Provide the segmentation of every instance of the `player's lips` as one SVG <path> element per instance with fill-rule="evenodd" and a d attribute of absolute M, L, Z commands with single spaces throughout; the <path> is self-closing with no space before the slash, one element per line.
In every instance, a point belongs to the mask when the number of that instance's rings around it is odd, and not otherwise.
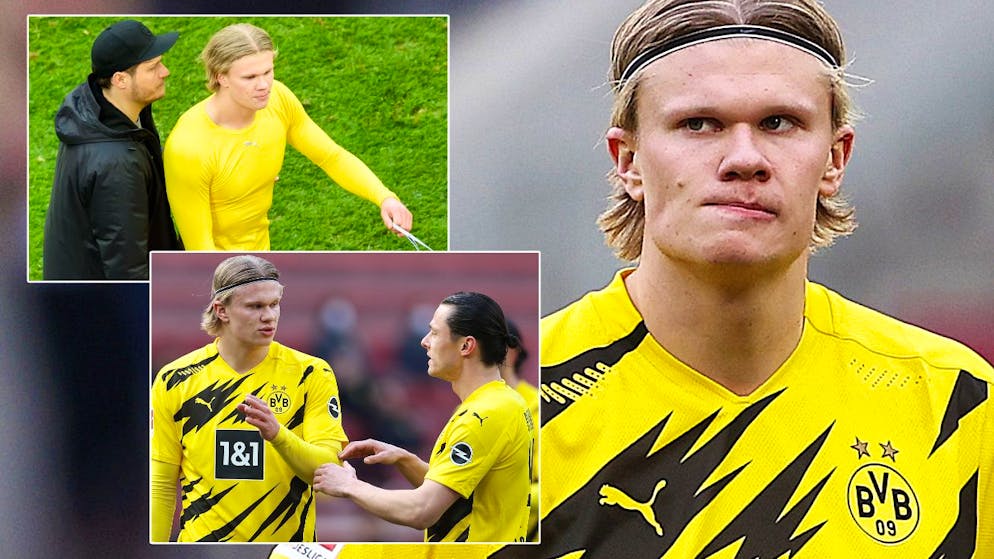
<path fill-rule="evenodd" d="M 268 327 L 263 327 L 257 330 L 264 335 L 270 336 L 274 335 L 274 334 L 276 330 L 275 326 L 266 326 Z"/>
<path fill-rule="evenodd" d="M 778 211 L 771 205 L 756 200 L 734 197 L 725 197 L 720 196 L 706 199 L 702 206 L 715 208 L 730 213 L 744 217 L 750 217 L 764 219 L 773 219 L 777 217 Z"/>

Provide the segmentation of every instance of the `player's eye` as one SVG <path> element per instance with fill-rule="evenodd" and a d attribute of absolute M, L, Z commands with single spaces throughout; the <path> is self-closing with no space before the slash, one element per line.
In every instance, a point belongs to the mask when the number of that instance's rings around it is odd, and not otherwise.
<path fill-rule="evenodd" d="M 685 120 L 681 123 L 683 127 L 692 132 L 707 132 L 716 130 L 719 127 L 717 122 L 713 119 L 701 117 L 693 117 Z"/>
<path fill-rule="evenodd" d="M 776 132 L 783 132 L 792 129 L 795 125 L 794 121 L 788 117 L 781 115 L 773 115 L 763 119 L 760 123 L 760 127 L 764 129 Z"/>

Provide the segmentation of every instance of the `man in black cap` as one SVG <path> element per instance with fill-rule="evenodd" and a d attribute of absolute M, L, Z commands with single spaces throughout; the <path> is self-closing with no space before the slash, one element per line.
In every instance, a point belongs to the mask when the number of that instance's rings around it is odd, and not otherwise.
<path fill-rule="evenodd" d="M 61 142 L 45 227 L 43 275 L 44 280 L 144 280 L 148 278 L 148 253 L 152 250 L 182 250 L 174 228 L 166 195 L 160 139 L 152 117 L 151 103 L 163 97 L 168 69 L 162 64 L 162 55 L 178 40 L 177 32 L 155 35 L 139 21 L 125 20 L 107 27 L 96 39 L 91 50 L 92 71 L 87 80 L 67 95 L 55 118 L 56 132 Z"/>

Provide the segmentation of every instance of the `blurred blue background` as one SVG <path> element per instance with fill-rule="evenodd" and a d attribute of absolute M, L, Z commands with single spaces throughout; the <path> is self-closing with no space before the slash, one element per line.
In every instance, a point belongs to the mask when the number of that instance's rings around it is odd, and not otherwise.
<path fill-rule="evenodd" d="M 156 548 L 147 546 L 147 446 L 148 289 L 146 285 L 28 285 L 25 281 L 25 14 L 30 13 L 284 13 L 286 4 L 273 2 L 151 2 L 42 0 L 29 3 L 2 0 L 0 24 L 4 81 L 0 79 L 0 229 L 0 315 L 7 327 L 0 340 L 5 405 L 0 407 L 0 472 L 0 539 L 5 557 L 265 557 L 269 548 L 235 546 Z M 856 152 L 843 187 L 855 204 L 860 227 L 854 235 L 814 258 L 811 276 L 859 302 L 964 341 L 992 359 L 994 346 L 994 115 L 989 99 L 994 98 L 994 12 L 981 0 L 886 2 L 827 0 L 826 7 L 840 21 L 853 63 L 851 72 L 875 81 L 855 94 L 866 116 L 857 126 Z M 605 246 L 594 222 L 606 202 L 609 161 L 601 138 L 607 124 L 610 93 L 605 85 L 610 40 L 616 26 L 639 2 L 590 0 L 425 2 L 302 2 L 293 3 L 298 13 L 451 13 L 450 120 L 450 248 L 464 250 L 513 249 L 542 251 L 542 310 L 545 314 L 606 283 L 619 264 Z"/>

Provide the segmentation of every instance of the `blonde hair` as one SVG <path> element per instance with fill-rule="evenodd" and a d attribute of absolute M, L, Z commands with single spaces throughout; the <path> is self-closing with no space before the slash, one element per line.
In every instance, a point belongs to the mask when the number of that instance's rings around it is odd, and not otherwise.
<path fill-rule="evenodd" d="M 832 96 L 832 121 L 835 128 L 852 123 L 857 116 L 845 79 L 846 58 L 844 45 L 838 25 L 816 0 L 650 0 L 626 18 L 616 31 L 612 45 L 609 77 L 614 89 L 614 101 L 611 118 L 611 127 L 619 127 L 637 135 L 637 100 L 640 78 L 639 72 L 623 83 L 619 80 L 626 67 L 639 55 L 649 49 L 690 33 L 725 25 L 746 24 L 757 25 L 783 30 L 808 40 L 822 47 L 838 61 L 838 68 L 829 70 Z M 619 258 L 629 261 L 636 261 L 641 254 L 645 219 L 644 202 L 635 201 L 628 194 L 621 178 L 613 168 L 607 175 L 612 188 L 609 207 L 599 217 L 598 222 L 608 244 Z M 831 245 L 836 238 L 852 233 L 856 226 L 853 208 L 842 195 L 827 197 L 819 195 L 810 245 L 813 250 Z"/>
<path fill-rule="evenodd" d="M 228 26 L 215 33 L 210 39 L 201 53 L 200 58 L 205 67 L 206 72 L 207 88 L 214 93 L 220 88 L 218 76 L 227 73 L 235 61 L 245 56 L 271 50 L 276 53 L 272 40 L 268 33 L 260 28 L 246 23 L 241 23 Z"/>
<path fill-rule="evenodd" d="M 211 336 L 218 336 L 221 330 L 222 322 L 215 312 L 215 302 L 226 306 L 242 285 L 262 280 L 279 280 L 279 271 L 272 263 L 262 258 L 252 255 L 241 255 L 227 258 L 216 267 L 212 282 L 211 301 L 203 311 L 201 321 L 201 329 Z"/>

